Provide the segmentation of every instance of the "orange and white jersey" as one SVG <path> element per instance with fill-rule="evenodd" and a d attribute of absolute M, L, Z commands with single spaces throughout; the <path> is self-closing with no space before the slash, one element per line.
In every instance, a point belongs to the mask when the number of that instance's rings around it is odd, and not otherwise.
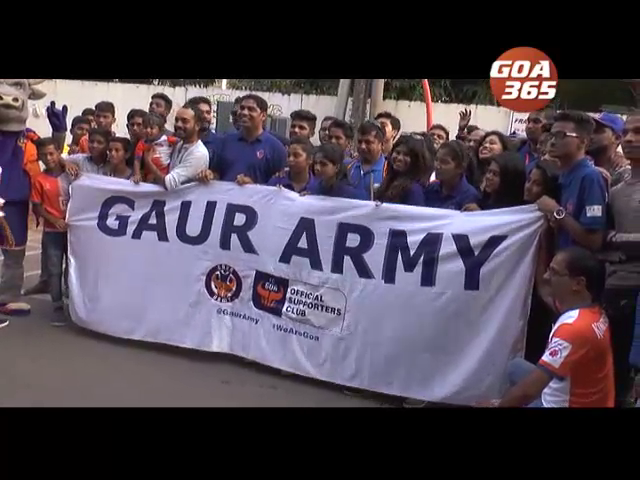
<path fill-rule="evenodd" d="M 538 365 L 553 374 L 553 379 L 542 393 L 542 402 L 545 407 L 613 407 L 615 396 L 612 351 L 610 341 L 610 332 L 608 318 L 599 306 L 571 310 L 565 313 L 558 319 L 551 333 L 548 346 Z"/>

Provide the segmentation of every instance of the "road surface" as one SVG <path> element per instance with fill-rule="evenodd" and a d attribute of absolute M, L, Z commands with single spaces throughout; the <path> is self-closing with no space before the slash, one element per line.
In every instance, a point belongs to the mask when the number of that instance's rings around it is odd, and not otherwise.
<path fill-rule="evenodd" d="M 0 406 L 9 407 L 234 407 L 377 407 L 390 404 L 388 397 L 366 399 L 344 395 L 340 387 L 292 375 L 282 375 L 279 371 L 260 365 L 249 363 L 233 356 L 200 352 L 116 339 L 90 332 L 75 326 L 51 327 L 48 322 L 51 306 L 48 296 L 31 297 L 32 314 L 28 317 L 11 319 L 11 323 L 0 331 Z M 32 231 L 25 262 L 25 287 L 36 283 L 39 275 L 40 236 Z"/>

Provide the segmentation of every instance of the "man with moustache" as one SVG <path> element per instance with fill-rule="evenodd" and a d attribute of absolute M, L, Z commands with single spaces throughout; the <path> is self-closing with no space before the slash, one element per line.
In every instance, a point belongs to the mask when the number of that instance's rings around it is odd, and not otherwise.
<path fill-rule="evenodd" d="M 604 112 L 593 117 L 596 125 L 586 152 L 593 160 L 594 164 L 603 175 L 609 184 L 611 189 L 622 183 L 631 175 L 631 168 L 625 156 L 618 151 L 622 138 L 622 134 L 624 127 L 624 120 L 620 116 L 610 113 Z"/>

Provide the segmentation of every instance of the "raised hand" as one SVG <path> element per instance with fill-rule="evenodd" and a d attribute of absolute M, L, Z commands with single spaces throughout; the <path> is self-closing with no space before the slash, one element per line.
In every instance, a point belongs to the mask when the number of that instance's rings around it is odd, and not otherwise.
<path fill-rule="evenodd" d="M 470 109 L 465 108 L 459 112 L 459 121 L 458 130 L 461 132 L 465 130 L 468 126 L 470 123 L 472 115 L 472 113 Z"/>
<path fill-rule="evenodd" d="M 68 109 L 67 105 L 63 105 L 61 109 L 56 108 L 56 104 L 55 101 L 51 101 L 49 106 L 46 109 L 46 114 L 53 133 L 67 133 L 67 119 Z"/>

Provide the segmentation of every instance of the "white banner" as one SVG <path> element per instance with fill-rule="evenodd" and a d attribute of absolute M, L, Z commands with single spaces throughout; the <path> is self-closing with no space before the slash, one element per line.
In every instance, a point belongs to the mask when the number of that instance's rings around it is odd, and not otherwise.
<path fill-rule="evenodd" d="M 507 361 L 522 349 L 524 327 L 529 309 L 537 238 L 543 222 L 535 207 L 469 213 L 310 196 L 302 197 L 283 189 L 218 182 L 208 186 L 190 185 L 172 192 L 111 178 L 86 175 L 73 184 L 69 209 L 71 315 L 77 324 L 113 336 L 238 355 L 271 366 L 334 383 L 412 398 L 463 404 L 500 393 Z"/>

